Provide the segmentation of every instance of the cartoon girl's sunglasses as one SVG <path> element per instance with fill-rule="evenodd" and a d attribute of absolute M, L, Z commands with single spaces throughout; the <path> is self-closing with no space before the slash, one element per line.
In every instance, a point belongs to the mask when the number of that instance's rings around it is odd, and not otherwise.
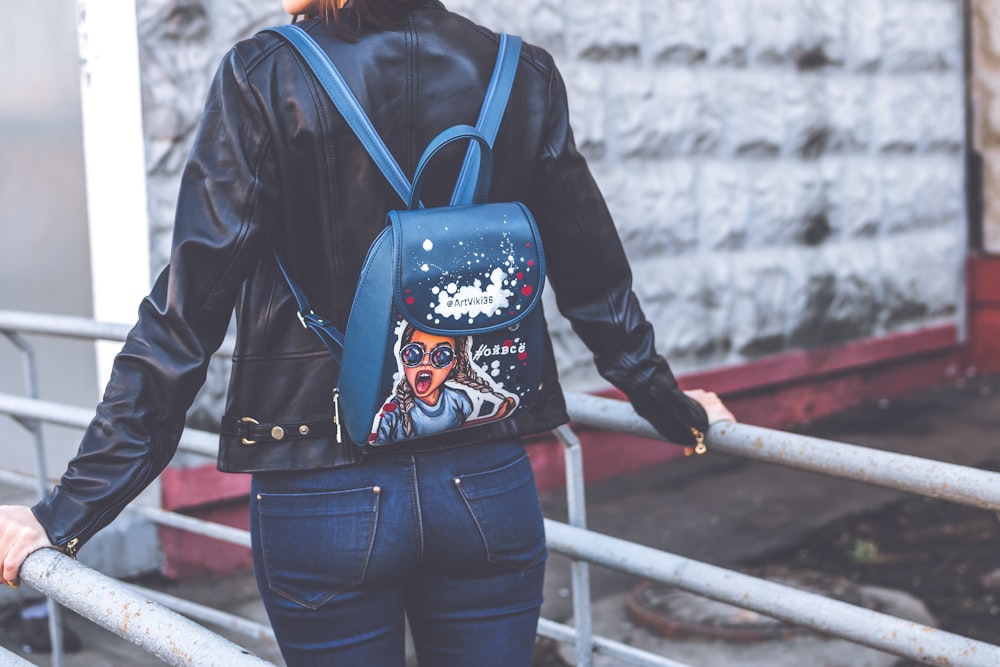
<path fill-rule="evenodd" d="M 440 343 L 431 350 L 427 352 L 422 344 L 413 342 L 406 345 L 400 351 L 400 358 L 404 366 L 412 368 L 420 365 L 425 356 L 429 356 L 430 363 L 434 368 L 442 369 L 448 366 L 455 359 L 455 353 L 453 347 L 447 343 Z"/>

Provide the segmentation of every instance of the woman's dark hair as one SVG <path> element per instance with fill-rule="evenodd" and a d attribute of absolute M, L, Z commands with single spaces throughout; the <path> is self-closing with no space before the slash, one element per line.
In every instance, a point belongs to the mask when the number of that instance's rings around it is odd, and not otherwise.
<path fill-rule="evenodd" d="M 342 8 L 337 0 L 319 0 L 318 5 L 320 14 L 329 22 L 334 24 L 343 38 L 353 41 L 362 29 L 390 30 L 397 28 L 402 17 L 413 8 L 426 4 L 427 0 L 348 0 Z"/>

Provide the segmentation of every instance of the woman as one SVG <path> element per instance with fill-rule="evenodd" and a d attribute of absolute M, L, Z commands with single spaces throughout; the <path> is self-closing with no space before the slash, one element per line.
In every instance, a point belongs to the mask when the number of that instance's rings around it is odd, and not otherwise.
<path fill-rule="evenodd" d="M 338 437 L 333 415 L 338 367 L 319 341 L 299 325 L 295 305 L 271 254 L 275 247 L 317 309 L 343 329 L 366 250 L 383 226 L 386 211 L 401 203 L 294 52 L 275 34 L 264 33 L 236 45 L 224 58 L 211 87 L 200 128 L 180 186 L 171 263 L 158 277 L 114 366 L 104 398 L 59 486 L 37 506 L 0 508 L 0 550 L 4 579 L 13 582 L 25 556 L 48 545 L 73 554 L 158 475 L 175 451 L 185 416 L 236 308 L 238 337 L 220 442 L 219 470 L 252 473 L 251 526 L 256 577 L 284 657 L 290 665 L 403 665 L 405 615 L 409 620 L 421 665 L 529 665 L 541 601 L 545 548 L 537 494 L 520 436 L 550 429 L 568 421 L 548 340 L 538 405 L 528 412 L 471 429 L 374 448 L 370 454 Z M 526 44 L 495 149 L 494 199 L 523 201 L 534 214 L 547 250 L 548 276 L 561 311 L 594 354 L 597 367 L 666 438 L 688 445 L 713 422 L 733 417 L 713 393 L 680 391 L 666 361 L 655 352 L 653 333 L 632 292 L 630 269 L 605 204 L 572 140 L 564 84 L 549 54 Z M 308 14 L 301 24 L 332 57 L 401 167 L 411 175 L 422 150 L 442 129 L 476 119 L 497 53 L 497 36 L 429 0 L 352 0 L 342 9 L 331 0 L 284 0 L 289 14 Z M 424 202 L 447 202 L 463 152 L 444 153 L 424 185 Z"/>

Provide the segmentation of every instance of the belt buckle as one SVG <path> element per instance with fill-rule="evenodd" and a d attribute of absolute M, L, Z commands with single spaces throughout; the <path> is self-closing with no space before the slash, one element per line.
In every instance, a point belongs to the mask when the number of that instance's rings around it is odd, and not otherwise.
<path fill-rule="evenodd" d="M 254 424 L 259 424 L 259 421 L 251 417 L 242 417 L 239 422 Z M 243 445 L 251 445 L 256 444 L 257 440 L 251 440 L 245 437 L 241 437 L 241 441 Z"/>

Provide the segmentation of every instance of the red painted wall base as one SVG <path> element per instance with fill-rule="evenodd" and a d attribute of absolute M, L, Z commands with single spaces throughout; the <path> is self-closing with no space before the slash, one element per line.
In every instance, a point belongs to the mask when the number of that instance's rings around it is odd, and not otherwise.
<path fill-rule="evenodd" d="M 971 361 L 981 370 L 988 372 L 1000 372 L 1000 256 L 971 256 L 969 262 L 969 268 L 967 281 L 969 294 L 969 336 Z"/>
<path fill-rule="evenodd" d="M 161 476 L 161 501 L 164 509 L 194 516 L 206 520 L 246 530 L 250 527 L 247 508 L 250 489 L 250 476 L 221 473 L 212 464 L 188 468 L 166 468 Z M 249 548 L 208 538 L 186 531 L 162 526 L 159 531 L 164 557 L 163 575 L 180 579 L 253 569 Z"/>

